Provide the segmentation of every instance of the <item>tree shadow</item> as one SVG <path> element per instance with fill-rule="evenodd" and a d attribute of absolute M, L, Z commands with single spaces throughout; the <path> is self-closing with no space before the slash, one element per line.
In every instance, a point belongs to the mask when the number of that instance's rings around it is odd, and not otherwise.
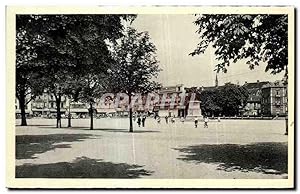
<path fill-rule="evenodd" d="M 42 153 L 59 148 L 71 148 L 70 144 L 61 144 L 64 142 L 71 142 L 82 141 L 85 139 L 89 139 L 97 137 L 95 136 L 97 135 L 85 134 L 51 134 L 47 135 L 20 135 L 16 136 L 16 159 L 32 159 L 37 158 L 33 155 Z"/>
<path fill-rule="evenodd" d="M 140 178 L 140 176 L 149 176 L 154 172 L 145 170 L 139 165 L 131 165 L 124 163 L 120 163 L 104 162 L 101 160 L 92 159 L 85 157 L 80 157 L 71 162 L 63 162 L 47 164 L 25 164 L 20 166 L 16 166 L 16 178 Z"/>
<path fill-rule="evenodd" d="M 260 172 L 266 174 L 282 174 L 287 173 L 288 155 L 288 148 L 287 143 L 264 142 L 260 143 L 256 143 L 244 145 L 234 144 L 226 144 L 206 145 L 208 144 L 191 146 L 184 148 L 176 148 L 174 149 L 184 153 L 181 157 L 176 159 L 198 163 L 209 163 L 218 164 L 217 170 L 223 170 L 229 172 L 236 171 L 249 172 L 247 171 Z"/>

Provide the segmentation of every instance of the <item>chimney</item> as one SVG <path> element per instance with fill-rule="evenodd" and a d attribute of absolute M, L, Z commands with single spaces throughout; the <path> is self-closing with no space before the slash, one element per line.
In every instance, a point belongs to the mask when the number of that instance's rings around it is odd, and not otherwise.
<path fill-rule="evenodd" d="M 257 84 L 258 83 L 261 81 L 257 80 Z"/>
<path fill-rule="evenodd" d="M 245 84 L 247 84 L 247 81 L 245 81 Z"/>

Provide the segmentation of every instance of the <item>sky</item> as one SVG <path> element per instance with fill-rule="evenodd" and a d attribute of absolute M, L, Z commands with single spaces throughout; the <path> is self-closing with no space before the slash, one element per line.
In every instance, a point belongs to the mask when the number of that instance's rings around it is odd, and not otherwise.
<path fill-rule="evenodd" d="M 216 62 L 215 58 L 214 51 L 210 46 L 203 55 L 192 56 L 188 55 L 198 46 L 196 45 L 200 42 L 199 35 L 196 33 L 197 27 L 193 22 L 197 17 L 193 15 L 179 14 L 155 14 L 140 14 L 131 25 L 139 31 L 148 31 L 152 42 L 156 45 L 157 51 L 157 57 L 160 62 L 160 66 L 163 70 L 160 74 L 158 80 L 164 86 L 172 86 L 178 84 L 182 84 L 186 87 L 199 86 L 211 86 L 215 85 L 216 73 L 214 70 Z M 237 84 L 242 84 L 246 81 L 249 83 L 259 81 L 272 81 L 281 80 L 283 77 L 283 73 L 275 75 L 270 74 L 270 72 L 265 72 L 265 64 L 262 64 L 253 70 L 250 70 L 244 59 L 234 64 L 231 64 L 226 74 L 224 73 L 218 73 L 218 77 L 219 85 L 229 82 Z"/>

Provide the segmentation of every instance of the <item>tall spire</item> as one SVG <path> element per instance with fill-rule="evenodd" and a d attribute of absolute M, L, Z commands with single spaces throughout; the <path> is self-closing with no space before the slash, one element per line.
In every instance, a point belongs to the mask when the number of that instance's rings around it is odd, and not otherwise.
<path fill-rule="evenodd" d="M 218 87 L 218 81 L 217 72 L 216 74 L 215 83 L 215 87 Z"/>

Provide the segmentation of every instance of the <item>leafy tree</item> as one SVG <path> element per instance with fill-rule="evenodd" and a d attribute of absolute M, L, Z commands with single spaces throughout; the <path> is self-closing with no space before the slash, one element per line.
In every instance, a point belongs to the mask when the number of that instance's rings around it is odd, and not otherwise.
<path fill-rule="evenodd" d="M 199 27 L 197 32 L 200 36 L 201 40 L 197 47 L 190 55 L 194 56 L 203 53 L 210 44 L 217 50 L 215 52 L 216 58 L 219 62 L 216 66 L 216 70 L 226 72 L 229 65 L 236 62 L 241 59 L 248 59 L 247 63 L 251 69 L 263 62 L 267 63 L 265 70 L 275 74 L 285 70 L 287 74 L 288 54 L 288 19 L 287 15 L 236 15 L 226 14 L 207 15 L 205 14 L 198 17 L 194 23 Z"/>
<path fill-rule="evenodd" d="M 107 81 L 107 69 L 108 65 L 106 63 L 106 66 L 102 60 L 103 64 L 94 64 L 94 66 L 90 68 L 92 69 L 87 68 L 82 72 L 76 76 L 73 76 L 79 78 L 77 82 L 74 82 L 74 84 L 77 84 L 72 88 L 76 88 L 75 92 L 76 98 L 75 96 L 75 101 L 80 101 L 89 104 L 90 126 L 90 130 L 93 130 L 93 115 L 94 115 L 96 111 L 93 107 L 96 98 L 97 99 L 98 98 L 105 92 L 107 84 L 106 79 Z"/>
<path fill-rule="evenodd" d="M 36 57 L 37 59 L 36 46 L 42 45 L 44 41 L 43 38 L 34 34 L 29 33 L 27 29 L 28 17 L 24 18 L 17 14 L 16 21 L 16 96 L 18 100 L 21 113 L 21 126 L 27 126 L 25 109 L 26 105 L 38 95 L 42 93 L 43 89 L 43 84 L 39 80 L 41 76 L 38 71 L 42 68 L 35 63 Z"/>
<path fill-rule="evenodd" d="M 103 64 L 103 60 L 98 59 L 104 56 L 101 53 L 106 45 L 105 40 L 114 41 L 122 35 L 123 26 L 121 20 L 123 18 L 127 18 L 131 19 L 135 17 L 131 15 L 20 15 L 21 21 L 19 25 L 29 34 L 39 37 L 43 40 L 43 44 L 34 44 L 34 48 L 36 52 L 36 56 L 35 63 L 42 67 L 39 72 L 43 75 L 47 91 L 55 96 L 56 100 L 57 114 L 57 127 L 61 127 L 61 118 L 60 107 L 62 95 L 70 92 L 70 85 L 66 84 L 72 79 L 73 73 L 82 72 L 83 69 L 88 69 L 93 70 L 89 66 Z M 36 43 L 35 41 L 29 40 L 28 42 Z"/>
<path fill-rule="evenodd" d="M 241 107 L 242 108 L 246 105 L 245 101 L 246 102 L 248 97 L 248 93 L 247 89 L 243 86 L 233 85 L 235 84 L 233 84 L 228 83 L 223 86 L 218 87 L 206 90 L 200 92 L 201 108 L 204 114 L 214 115 L 218 115 L 221 114 L 227 116 L 231 116 L 238 115 Z"/>
<path fill-rule="evenodd" d="M 211 89 L 209 90 L 205 90 L 201 92 L 200 96 L 201 106 L 201 110 L 204 115 L 219 115 L 223 110 L 221 106 L 220 108 L 220 103 L 218 97 L 219 90 L 215 89 Z"/>
<path fill-rule="evenodd" d="M 146 32 L 138 32 L 134 29 L 129 27 L 125 32 L 125 36 L 120 39 L 117 44 L 112 44 L 112 49 L 111 47 L 113 57 L 116 62 L 111 67 L 108 72 L 110 73 L 109 80 L 109 87 L 112 92 L 120 92 L 128 94 L 129 108 L 129 119 L 130 121 L 129 132 L 133 132 L 132 113 L 132 109 L 131 105 L 132 101 L 132 97 L 137 93 L 141 94 L 145 94 L 152 91 L 156 89 L 161 86 L 155 81 L 152 80 L 157 77 L 160 70 L 158 62 L 156 58 L 156 47 L 150 40 L 149 34 Z"/>
<path fill-rule="evenodd" d="M 190 55 L 194 56 L 203 53 L 210 44 L 217 50 L 215 52 L 216 58 L 219 62 L 216 66 L 217 72 L 222 71 L 227 73 L 227 68 L 230 64 L 242 59 L 246 59 L 250 69 L 253 69 L 262 62 L 266 62 L 265 72 L 270 71 L 273 75 L 285 70 L 285 76 L 286 84 L 287 86 L 288 70 L 287 66 L 288 64 L 288 16 L 286 15 L 265 14 L 253 15 L 237 15 L 223 14 L 209 15 L 205 14 L 198 17 L 194 23 L 199 27 L 197 32 L 200 36 L 201 40 L 197 47 Z M 288 133 L 288 126 L 286 123 L 286 136 Z"/>

